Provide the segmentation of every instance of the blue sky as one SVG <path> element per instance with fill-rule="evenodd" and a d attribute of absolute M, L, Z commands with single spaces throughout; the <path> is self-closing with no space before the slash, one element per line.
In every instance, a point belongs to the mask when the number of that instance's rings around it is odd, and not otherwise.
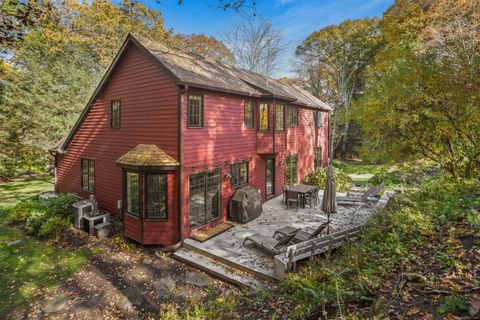
<path fill-rule="evenodd" d="M 337 24 L 344 20 L 349 19 L 380 16 L 395 0 L 261 0 L 256 0 L 257 4 L 256 10 L 258 14 L 271 20 L 274 26 L 283 30 L 284 38 L 288 43 L 288 47 L 280 63 L 279 70 L 274 76 L 278 77 L 292 75 L 291 66 L 294 59 L 295 48 L 312 32 L 333 24 Z M 164 16 L 166 29 L 172 28 L 177 33 L 201 33 L 214 36 L 221 39 L 224 32 L 241 21 L 243 15 L 229 11 L 224 11 L 214 6 L 221 0 L 183 0 L 182 4 L 178 6 L 178 0 L 161 0 L 160 3 L 150 0 L 149 5 L 161 10 Z"/>

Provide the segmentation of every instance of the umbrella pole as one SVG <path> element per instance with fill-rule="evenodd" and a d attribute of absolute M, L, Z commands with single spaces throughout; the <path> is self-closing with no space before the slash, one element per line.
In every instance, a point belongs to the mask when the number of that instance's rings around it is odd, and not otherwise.
<path fill-rule="evenodd" d="M 328 216 L 327 220 L 328 219 L 327 231 L 327 235 L 329 235 L 330 231 L 330 213 L 327 213 L 327 218 Z"/>

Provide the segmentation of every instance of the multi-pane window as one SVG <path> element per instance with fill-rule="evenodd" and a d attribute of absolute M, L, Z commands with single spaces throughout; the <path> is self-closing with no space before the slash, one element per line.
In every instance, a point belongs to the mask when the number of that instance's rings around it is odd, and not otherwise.
<path fill-rule="evenodd" d="M 193 174 L 189 178 L 189 225 L 190 229 L 195 229 L 205 225 L 220 216 L 220 201 L 221 195 L 220 191 L 221 185 L 221 181 L 220 170 L 215 170 L 215 171 Z"/>
<path fill-rule="evenodd" d="M 81 161 L 82 183 L 82 189 L 86 191 L 93 192 L 95 191 L 95 161 L 90 159 L 83 159 L 82 157 Z"/>
<path fill-rule="evenodd" d="M 237 187 L 245 185 L 248 183 L 248 162 L 246 161 L 244 162 L 236 163 L 231 165 L 231 186 L 233 187 Z"/>
<path fill-rule="evenodd" d="M 294 128 L 298 127 L 298 109 L 299 108 L 290 106 L 288 109 L 288 125 L 290 128 Z"/>
<path fill-rule="evenodd" d="M 167 219 L 167 174 L 146 174 L 146 217 L 152 219 Z"/>
<path fill-rule="evenodd" d="M 110 120 L 110 124 L 111 128 L 119 128 L 120 126 L 120 100 L 112 100 L 111 103 L 111 114 L 110 112 L 111 117 Z"/>
<path fill-rule="evenodd" d="M 269 111 L 268 104 L 266 103 L 260 103 L 259 106 L 259 131 L 269 131 Z"/>
<path fill-rule="evenodd" d="M 320 168 L 322 165 L 322 147 L 321 149 L 320 147 L 315 149 L 314 165 L 315 169 Z"/>
<path fill-rule="evenodd" d="M 254 111 L 253 102 L 249 100 L 246 100 L 244 104 L 244 127 L 247 128 L 253 128 L 254 126 Z"/>
<path fill-rule="evenodd" d="M 203 96 L 199 95 L 193 95 L 193 94 L 188 96 L 188 108 L 187 115 L 188 121 L 187 126 L 190 127 L 203 127 L 204 110 L 203 101 Z"/>
<path fill-rule="evenodd" d="M 278 130 L 284 130 L 284 120 L 285 118 L 284 105 L 280 104 L 277 104 L 275 107 L 275 129 Z"/>
<path fill-rule="evenodd" d="M 321 128 L 323 124 L 322 113 L 321 111 L 316 111 L 315 116 L 316 127 L 319 128 Z"/>
<path fill-rule="evenodd" d="M 289 183 L 297 183 L 298 181 L 298 159 L 297 154 L 292 154 L 286 157 L 286 182 Z"/>
<path fill-rule="evenodd" d="M 140 177 L 138 172 L 127 171 L 125 175 L 125 208 L 128 213 L 132 215 L 139 216 L 140 206 Z"/>

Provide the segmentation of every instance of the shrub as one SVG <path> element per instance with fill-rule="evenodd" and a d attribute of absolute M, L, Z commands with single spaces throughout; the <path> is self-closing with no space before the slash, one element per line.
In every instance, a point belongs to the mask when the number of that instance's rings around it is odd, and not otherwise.
<path fill-rule="evenodd" d="M 56 237 L 65 229 L 69 226 L 70 222 L 67 218 L 58 216 L 51 216 L 45 220 L 42 224 L 39 230 L 38 235 L 42 237 Z"/>
<path fill-rule="evenodd" d="M 36 211 L 40 210 L 40 205 L 38 199 L 29 199 L 31 200 L 26 200 L 18 203 L 10 210 L 8 218 L 8 221 L 12 223 L 25 223 L 32 213 Z"/>
<path fill-rule="evenodd" d="M 37 197 L 20 202 L 11 209 L 9 213 L 8 220 L 13 223 L 25 223 L 25 228 L 28 233 L 43 237 L 57 236 L 72 220 L 72 204 L 78 200 L 73 194 L 60 194 L 53 197 L 46 198 L 46 199 Z"/>
<path fill-rule="evenodd" d="M 317 168 L 314 173 L 303 178 L 303 182 L 307 184 L 312 184 L 324 189 L 326 184 L 327 174 L 327 168 Z M 340 169 L 336 168 L 333 168 L 333 173 L 336 185 L 337 191 L 344 192 L 352 187 L 352 179 L 344 172 Z"/>
<path fill-rule="evenodd" d="M 411 163 L 405 163 L 398 166 L 393 167 L 391 170 L 374 175 L 369 181 L 370 184 L 375 185 L 385 182 L 388 185 L 413 185 L 419 183 L 431 172 L 435 172 L 435 168 L 430 165 Z"/>
<path fill-rule="evenodd" d="M 42 226 L 43 222 L 44 224 L 48 218 L 47 213 L 44 211 L 33 211 L 27 219 L 26 221 L 25 228 L 26 229 L 28 233 L 38 235 L 39 231 Z"/>

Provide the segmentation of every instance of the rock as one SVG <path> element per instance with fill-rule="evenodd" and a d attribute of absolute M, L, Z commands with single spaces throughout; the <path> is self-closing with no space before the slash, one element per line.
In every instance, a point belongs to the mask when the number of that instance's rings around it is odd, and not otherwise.
<path fill-rule="evenodd" d="M 158 298 L 161 299 L 165 296 L 171 294 L 174 289 L 175 289 L 176 285 L 176 284 L 175 280 L 167 278 L 165 278 L 158 281 L 153 284 L 153 285 L 156 292 Z"/>
<path fill-rule="evenodd" d="M 18 243 L 22 242 L 22 240 L 16 239 L 18 240 L 14 240 L 8 243 L 7 242 L 7 247 L 9 247 Z"/>
<path fill-rule="evenodd" d="M 87 313 L 91 313 L 97 306 L 104 302 L 104 298 L 101 296 L 95 296 L 83 302 L 76 303 L 72 308 L 73 308 L 74 313 L 79 314 Z"/>
<path fill-rule="evenodd" d="M 116 304 L 120 310 L 121 310 L 126 313 L 129 313 L 133 311 L 133 305 L 126 296 L 122 295 L 117 299 Z"/>
<path fill-rule="evenodd" d="M 186 283 L 200 287 L 207 287 L 211 285 L 212 283 L 212 279 L 208 276 L 202 273 L 198 272 L 187 272 L 186 277 Z"/>
<path fill-rule="evenodd" d="M 46 301 L 42 307 L 41 308 L 42 311 L 46 313 L 53 313 L 58 312 L 64 309 L 66 306 L 69 300 L 65 295 L 61 295 L 50 301 Z"/>
<path fill-rule="evenodd" d="M 139 290 L 135 288 L 131 287 L 129 287 L 121 291 L 123 294 L 133 306 L 139 306 L 143 303 L 143 299 Z"/>

